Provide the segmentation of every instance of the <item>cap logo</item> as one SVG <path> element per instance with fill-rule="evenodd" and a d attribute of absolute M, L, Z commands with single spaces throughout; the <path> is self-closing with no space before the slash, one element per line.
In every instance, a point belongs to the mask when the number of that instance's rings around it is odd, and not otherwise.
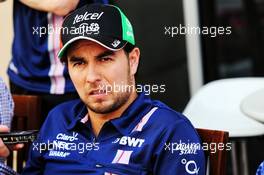
<path fill-rule="evenodd" d="M 114 40 L 114 41 L 111 45 L 116 48 L 117 46 L 118 48 L 118 46 L 121 42 L 118 40 Z"/>
<path fill-rule="evenodd" d="M 99 34 L 100 27 L 98 23 L 91 23 L 90 25 L 87 23 L 82 23 L 79 27 L 75 29 L 75 34 L 80 34 L 78 35 L 82 34 L 82 35 L 86 34 L 90 35 L 91 34 Z"/>
<path fill-rule="evenodd" d="M 96 20 L 100 19 L 100 18 L 103 14 L 105 12 L 97 13 L 90 13 L 86 12 L 82 15 L 79 15 L 77 14 L 74 19 L 73 24 L 75 24 L 83 21 L 92 20 Z"/>

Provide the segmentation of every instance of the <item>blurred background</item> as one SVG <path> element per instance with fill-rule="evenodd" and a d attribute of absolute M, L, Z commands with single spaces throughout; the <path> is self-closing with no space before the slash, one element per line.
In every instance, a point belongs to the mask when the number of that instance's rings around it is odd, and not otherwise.
<path fill-rule="evenodd" d="M 126 12 L 134 27 L 137 45 L 141 48 L 141 59 L 140 68 L 137 76 L 140 83 L 154 85 L 165 85 L 166 93 L 151 93 L 152 96 L 163 101 L 176 110 L 183 111 L 183 110 L 193 94 L 204 84 L 217 79 L 236 77 L 264 76 L 264 0 L 201 0 L 197 1 L 193 0 L 184 1 L 158 0 L 135 0 L 131 1 L 113 1 L 112 3 L 119 5 Z M 8 0 L 0 4 L 0 51 L 1 55 L 0 64 L 0 75 L 8 83 L 6 71 L 8 63 L 11 57 L 12 27 L 12 0 Z M 165 34 L 165 27 L 179 26 L 180 25 L 191 25 L 203 27 L 231 27 L 231 35 L 218 35 L 214 38 L 209 35 L 188 36 L 184 35 L 175 35 L 172 37 Z M 255 174 L 258 165 L 264 158 L 264 146 L 263 139 L 253 139 L 248 143 L 249 174 Z M 229 165 L 228 174 L 232 174 Z"/>
<path fill-rule="evenodd" d="M 13 34 L 12 21 L 12 7 L 13 1 L 11 0 L 7 0 L 9 1 L 2 2 L 0 5 L 0 49 L 1 56 L 0 61 L 0 75 L 4 80 L 7 84 L 8 80 L 7 73 L 6 74 L 8 64 L 11 58 L 11 49 Z"/>

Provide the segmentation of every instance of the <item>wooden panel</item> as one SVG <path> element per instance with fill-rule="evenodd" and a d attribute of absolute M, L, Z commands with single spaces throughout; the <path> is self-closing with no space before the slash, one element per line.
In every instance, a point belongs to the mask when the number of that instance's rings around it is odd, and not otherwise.
<path fill-rule="evenodd" d="M 11 128 L 12 131 L 31 130 L 39 130 L 39 129 L 41 125 L 40 107 L 41 105 L 40 98 L 36 96 L 24 95 L 12 95 L 15 104 L 14 115 Z M 24 148 L 18 151 L 17 156 L 17 172 L 21 174 L 23 167 L 23 162 L 27 160 L 28 151 L 29 147 L 29 144 L 25 144 Z M 7 162 L 9 166 L 14 168 L 13 161 L 13 153 L 11 153 L 11 154 L 8 158 Z"/>
<path fill-rule="evenodd" d="M 216 149 L 215 152 L 211 152 L 210 150 L 206 150 L 205 153 L 208 158 L 209 155 L 209 160 L 210 168 L 209 173 L 210 171 L 210 175 L 225 175 L 226 171 L 226 161 L 227 157 L 226 153 L 226 149 L 220 150 L 221 149 Z M 213 143 L 218 145 L 220 143 L 226 145 L 228 141 L 228 132 L 223 131 L 211 130 L 201 129 L 197 129 L 198 134 L 199 134 L 201 139 L 203 143 L 207 143 L 209 145 Z"/>

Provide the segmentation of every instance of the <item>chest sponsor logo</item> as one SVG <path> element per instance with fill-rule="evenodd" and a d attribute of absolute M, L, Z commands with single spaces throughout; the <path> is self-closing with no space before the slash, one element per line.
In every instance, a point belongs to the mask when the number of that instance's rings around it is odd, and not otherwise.
<path fill-rule="evenodd" d="M 64 158 L 70 155 L 70 152 L 67 151 L 71 151 L 75 145 L 73 142 L 78 140 L 77 135 L 78 137 L 78 133 L 73 132 L 72 135 L 69 135 L 62 133 L 57 134 L 56 138 L 53 142 L 49 144 L 49 156 L 54 157 L 60 157 Z"/>
<path fill-rule="evenodd" d="M 165 149 L 166 151 L 170 151 L 173 155 L 175 153 L 173 152 L 178 152 L 180 156 L 181 155 L 196 154 L 197 154 L 197 151 L 201 149 L 200 146 L 201 146 L 200 143 L 190 143 L 188 140 L 188 143 L 182 142 L 180 139 L 180 142 L 166 143 L 165 144 Z"/>
<path fill-rule="evenodd" d="M 73 132 L 72 135 L 68 135 L 61 133 L 59 133 L 56 137 L 57 140 L 70 141 L 72 142 L 79 139 L 77 137 L 78 135 L 78 133 Z"/>
<path fill-rule="evenodd" d="M 84 153 L 87 151 L 95 150 L 95 151 L 99 150 L 99 143 L 93 142 L 80 142 L 78 139 L 78 133 L 74 132 L 70 135 L 62 133 L 57 134 L 57 135 L 55 139 L 50 141 L 48 140 L 46 149 L 50 152 L 49 153 L 48 155 L 52 157 L 62 157 L 64 158 L 70 155 L 71 155 L 72 152 L 76 152 L 80 154 Z"/>
<path fill-rule="evenodd" d="M 127 136 L 122 136 L 124 137 L 118 138 L 112 143 L 119 143 L 121 145 L 126 145 L 130 147 L 141 147 L 145 141 L 145 139 L 141 139 Z"/>
<path fill-rule="evenodd" d="M 49 156 L 54 157 L 63 157 L 64 158 L 70 155 L 70 153 L 69 152 L 57 151 L 50 151 L 49 154 Z"/>
<path fill-rule="evenodd" d="M 198 175 L 199 171 L 200 168 L 198 168 L 196 162 L 193 160 L 189 160 L 189 161 L 185 159 L 182 159 L 181 162 L 184 166 L 185 164 L 185 169 L 188 174 L 194 174 Z"/>

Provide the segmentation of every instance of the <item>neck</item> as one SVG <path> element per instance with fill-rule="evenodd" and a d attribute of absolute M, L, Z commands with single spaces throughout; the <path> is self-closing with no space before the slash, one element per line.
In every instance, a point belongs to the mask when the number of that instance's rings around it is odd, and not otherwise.
<path fill-rule="evenodd" d="M 137 97 L 137 93 L 135 92 L 133 92 L 130 96 L 126 103 L 118 109 L 112 112 L 105 114 L 96 113 L 88 109 L 89 117 L 90 122 L 91 120 L 91 125 L 94 133 L 96 137 L 98 136 L 100 131 L 105 123 L 110 120 L 115 118 L 119 118 L 121 115 L 128 107 Z"/>

